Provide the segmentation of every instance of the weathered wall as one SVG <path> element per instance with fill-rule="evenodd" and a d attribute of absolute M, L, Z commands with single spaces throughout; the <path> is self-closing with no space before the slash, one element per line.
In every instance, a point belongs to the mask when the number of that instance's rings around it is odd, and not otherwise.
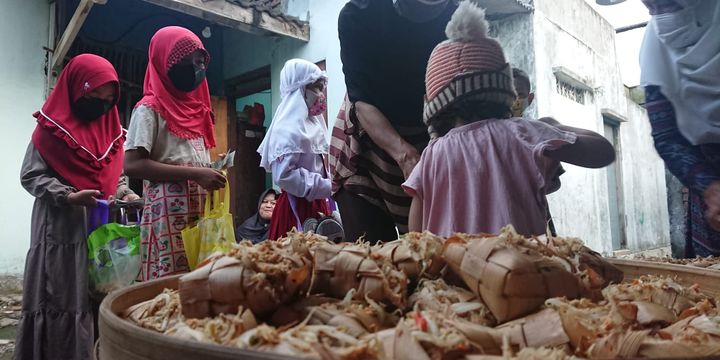
<path fill-rule="evenodd" d="M 622 124 L 620 129 L 622 150 L 624 205 L 626 212 L 626 230 L 629 250 L 646 250 L 670 245 L 670 235 L 667 192 L 666 185 L 664 164 L 656 152 L 651 134 L 651 129 L 645 109 L 631 101 L 627 101 L 627 122 Z"/>
<path fill-rule="evenodd" d="M 536 115 L 554 117 L 565 124 L 603 133 L 603 112 L 609 111 L 625 120 L 620 126 L 620 138 L 622 182 L 624 217 L 628 249 L 637 250 L 669 245 L 669 228 L 663 164 L 654 150 L 645 111 L 627 99 L 615 56 L 613 28 L 582 0 L 551 1 L 547 0 L 536 0 L 532 21 L 534 65 L 531 75 L 534 79 Z M 606 170 L 585 169 L 565 164 L 567 173 L 561 177 L 563 185 L 560 191 L 549 196 L 551 209 L 558 231 L 562 234 L 579 236 L 596 250 L 606 253 L 612 252 Z M 552 69 L 557 67 L 568 69 L 595 89 L 592 96 L 587 96 L 583 105 L 573 101 L 556 92 L 556 79 Z M 513 49 L 511 59 L 518 58 Z M 502 44 L 512 50 L 512 45 Z"/>
<path fill-rule="evenodd" d="M 45 52 L 42 46 L 47 46 L 49 10 L 48 2 L 44 0 L 0 0 L 0 34 L 4 34 L 0 39 L 0 47 L 4 50 L 4 54 L 0 59 L 0 78 L 2 82 L 0 89 L 0 108 L 3 112 L 0 122 L 0 151 L 3 155 L 3 169 L 0 173 L 0 189 L 4 189 L 0 203 L 0 228 L 2 232 L 0 239 L 0 275 L 7 273 L 20 274 L 23 270 L 25 256 L 29 246 L 30 215 L 34 199 L 20 186 L 19 179 L 21 164 L 35 124 L 31 114 L 41 106 L 44 98 L 45 80 L 44 72 L 45 60 Z"/>
<path fill-rule="evenodd" d="M 519 14 L 504 18 L 501 20 L 491 22 L 491 35 L 499 41 L 503 48 L 506 59 L 512 66 L 520 69 L 526 72 L 531 79 L 536 78 L 535 59 L 535 54 L 533 50 L 534 37 L 533 26 L 534 22 L 532 13 Z M 537 109 L 534 102 L 526 111 L 526 116 L 534 116 Z"/>

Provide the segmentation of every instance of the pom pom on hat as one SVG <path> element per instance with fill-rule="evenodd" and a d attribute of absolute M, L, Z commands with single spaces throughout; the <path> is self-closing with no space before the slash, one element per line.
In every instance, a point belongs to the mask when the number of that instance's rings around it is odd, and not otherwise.
<path fill-rule="evenodd" d="M 487 37 L 489 25 L 485 17 L 485 10 L 470 1 L 463 1 L 453 15 L 446 28 L 445 33 L 449 40 L 461 42 L 471 42 Z"/>

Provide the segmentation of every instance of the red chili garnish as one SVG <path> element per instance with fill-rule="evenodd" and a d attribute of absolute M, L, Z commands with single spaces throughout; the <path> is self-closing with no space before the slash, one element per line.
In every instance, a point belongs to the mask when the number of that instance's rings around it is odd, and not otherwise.
<path fill-rule="evenodd" d="M 427 331 L 428 327 L 427 321 L 418 311 L 415 315 L 415 321 L 417 326 L 423 331 Z"/>

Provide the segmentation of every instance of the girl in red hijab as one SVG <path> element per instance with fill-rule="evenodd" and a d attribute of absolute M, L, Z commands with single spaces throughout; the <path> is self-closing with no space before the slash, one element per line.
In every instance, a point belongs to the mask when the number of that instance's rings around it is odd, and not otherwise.
<path fill-rule="evenodd" d="M 56 86 L 40 111 L 34 114 L 37 124 L 22 166 L 21 184 L 35 199 L 31 223 L 31 246 L 26 259 L 22 316 L 19 323 L 15 353 L 16 359 L 90 359 L 93 342 L 93 316 L 89 301 L 87 274 L 87 226 L 86 207 L 95 206 L 97 200 L 117 196 L 118 182 L 122 172 L 123 157 L 122 145 L 125 139 L 125 132 L 121 126 L 116 106 L 119 96 L 119 82 L 115 69 L 107 60 L 95 55 L 84 54 L 76 57 L 69 62 L 60 76 Z M 127 199 L 135 196 L 124 191 Z"/>
<path fill-rule="evenodd" d="M 215 146 L 210 96 L 205 74 L 209 56 L 199 38 L 193 32 L 181 27 L 172 26 L 160 29 L 152 38 L 149 48 L 149 61 L 144 83 L 144 97 L 136 106 L 132 116 L 125 148 L 126 152 L 125 171 L 128 176 L 145 179 L 144 184 L 145 205 L 141 227 L 142 281 L 185 272 L 189 270 L 181 235 L 182 230 L 199 218 L 204 190 L 214 190 L 225 186 L 225 176 L 220 172 L 210 168 L 209 149 Z"/>

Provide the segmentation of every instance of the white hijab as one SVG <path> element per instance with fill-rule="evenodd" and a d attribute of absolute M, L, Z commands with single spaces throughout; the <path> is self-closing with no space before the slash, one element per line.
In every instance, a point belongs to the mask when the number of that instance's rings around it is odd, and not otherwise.
<path fill-rule="evenodd" d="M 300 59 L 288 60 L 280 73 L 280 83 L 281 101 L 274 114 L 273 119 L 265 137 L 257 150 L 261 157 L 260 166 L 271 172 L 271 164 L 281 156 L 294 153 L 311 154 L 328 154 L 328 144 L 326 138 L 327 126 L 322 115 L 311 117 L 305 99 L 305 87 L 326 76 L 324 72 L 316 65 L 308 61 Z"/>
<path fill-rule="evenodd" d="M 720 0 L 676 0 L 684 9 L 677 12 L 653 16 L 647 27 L 640 54 L 641 76 L 641 86 L 658 85 L 662 92 L 673 105 L 676 115 L 678 127 L 683 136 L 694 145 L 710 143 L 720 143 Z"/>

